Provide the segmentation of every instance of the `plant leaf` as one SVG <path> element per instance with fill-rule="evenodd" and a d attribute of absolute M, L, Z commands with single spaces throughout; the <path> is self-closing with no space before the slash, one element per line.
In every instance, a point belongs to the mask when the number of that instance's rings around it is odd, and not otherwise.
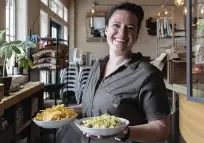
<path fill-rule="evenodd" d="M 20 62 L 19 67 L 24 67 L 24 59 L 21 59 Z"/>
<path fill-rule="evenodd" d="M 7 30 L 3 30 L 1 31 L 0 32 L 0 42 L 3 41 L 4 35 L 6 31 Z"/>
<path fill-rule="evenodd" d="M 33 64 L 31 60 L 29 58 L 28 60 L 28 64 L 31 69 L 33 66 Z"/>
<path fill-rule="evenodd" d="M 12 48 L 13 47 L 9 46 L 6 48 L 5 57 L 5 58 L 10 59 L 12 55 Z"/>
<path fill-rule="evenodd" d="M 5 55 L 8 45 L 5 45 L 1 47 L 0 50 L 0 57 L 5 57 Z"/>
<path fill-rule="evenodd" d="M 21 54 L 21 51 L 19 50 L 20 49 L 14 46 L 12 46 L 12 50 L 17 54 Z"/>
<path fill-rule="evenodd" d="M 27 45 L 31 48 L 36 48 L 36 44 L 30 41 L 27 41 Z"/>
<path fill-rule="evenodd" d="M 23 55 L 21 55 L 17 57 L 17 61 L 20 61 L 26 57 Z"/>

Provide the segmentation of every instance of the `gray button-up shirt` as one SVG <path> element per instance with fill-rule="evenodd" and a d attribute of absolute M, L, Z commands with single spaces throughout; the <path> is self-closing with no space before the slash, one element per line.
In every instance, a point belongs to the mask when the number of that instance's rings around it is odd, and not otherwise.
<path fill-rule="evenodd" d="M 83 117 L 87 117 L 98 116 L 102 114 L 106 113 L 120 117 L 124 118 L 130 121 L 131 126 L 144 124 L 149 121 L 156 120 L 160 119 L 170 114 L 170 111 L 166 89 L 161 72 L 157 68 L 152 65 L 148 63 L 143 61 L 143 56 L 139 53 L 132 56 L 130 61 L 120 67 L 114 72 L 103 80 L 104 70 L 109 57 L 108 56 L 101 61 L 97 61 L 94 65 L 89 75 L 86 86 L 83 92 L 82 107 Z M 98 140 L 87 138 L 83 135 L 81 135 L 81 143 L 119 143 L 113 138 Z M 73 143 L 78 142 L 77 139 L 72 140 Z M 125 143 L 132 143 L 134 142 L 128 141 Z"/>
<path fill-rule="evenodd" d="M 104 79 L 102 79 L 104 73 L 104 69 L 106 64 L 108 60 L 108 57 L 104 58 L 104 60 L 96 62 L 90 74 L 90 76 L 87 82 L 87 86 L 83 93 L 82 108 L 83 106 L 83 116 L 86 117 L 98 116 L 105 113 L 128 119 L 130 121 L 130 125 L 138 125 L 147 123 L 147 121 L 156 120 L 167 116 L 170 112 L 167 95 L 166 93 L 166 89 L 161 73 L 157 68 L 150 64 L 142 60 L 142 54 L 138 53 L 132 56 L 130 61 L 120 67 L 113 73 Z"/>

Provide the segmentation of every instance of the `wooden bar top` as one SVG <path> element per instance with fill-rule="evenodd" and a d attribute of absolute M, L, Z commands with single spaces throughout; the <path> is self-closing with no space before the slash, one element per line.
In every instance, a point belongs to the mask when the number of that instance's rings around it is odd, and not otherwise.
<path fill-rule="evenodd" d="M 24 83 L 23 88 L 16 92 L 10 93 L 10 95 L 8 96 L 4 96 L 4 97 L 1 102 L 0 104 L 1 105 L 1 106 L 0 107 L 3 106 L 4 109 L 6 109 L 16 104 L 26 98 L 43 89 L 44 87 L 44 83 L 40 82 L 29 82 L 25 84 Z M 0 108 L 0 113 L 1 113 L 1 109 Z M 2 105 L 1 104 L 4 104 Z"/>

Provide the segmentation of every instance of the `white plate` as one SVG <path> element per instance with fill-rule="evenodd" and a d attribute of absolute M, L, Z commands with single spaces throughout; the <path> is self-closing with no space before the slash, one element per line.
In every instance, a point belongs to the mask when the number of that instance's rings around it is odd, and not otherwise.
<path fill-rule="evenodd" d="M 125 123 L 125 125 L 120 127 L 112 128 L 108 128 L 102 129 L 104 128 L 89 128 L 81 126 L 82 121 L 85 120 L 90 119 L 88 118 L 83 118 L 85 119 L 81 119 L 76 122 L 76 124 L 81 131 L 91 135 L 100 136 L 98 135 L 103 136 L 109 136 L 114 135 L 120 133 L 127 125 L 128 127 L 129 121 L 127 120 L 122 118 L 118 118 L 124 123 Z"/>
<path fill-rule="evenodd" d="M 53 121 L 41 121 L 33 120 L 35 124 L 43 128 L 59 128 L 67 124 L 68 124 L 72 123 L 75 119 L 76 118 L 72 118 L 70 119 L 61 120 Z"/>

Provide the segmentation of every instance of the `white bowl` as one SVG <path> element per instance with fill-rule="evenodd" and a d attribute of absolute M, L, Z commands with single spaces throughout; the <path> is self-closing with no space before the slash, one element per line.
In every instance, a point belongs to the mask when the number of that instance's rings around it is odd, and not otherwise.
<path fill-rule="evenodd" d="M 76 124 L 81 131 L 90 135 L 99 136 L 99 135 L 102 136 L 109 136 L 117 134 L 121 132 L 124 128 L 128 126 L 129 122 L 128 120 L 122 118 L 118 118 L 124 123 L 124 126 L 122 126 L 114 128 L 89 128 L 82 126 L 81 125 L 83 120 L 86 120 L 90 118 L 83 118 L 85 119 L 81 119 L 76 122 Z"/>
<path fill-rule="evenodd" d="M 43 128 L 59 128 L 67 124 L 68 124 L 72 123 L 75 119 L 76 118 L 72 118 L 70 119 L 61 120 L 51 121 L 43 121 L 33 120 L 35 124 Z"/>

